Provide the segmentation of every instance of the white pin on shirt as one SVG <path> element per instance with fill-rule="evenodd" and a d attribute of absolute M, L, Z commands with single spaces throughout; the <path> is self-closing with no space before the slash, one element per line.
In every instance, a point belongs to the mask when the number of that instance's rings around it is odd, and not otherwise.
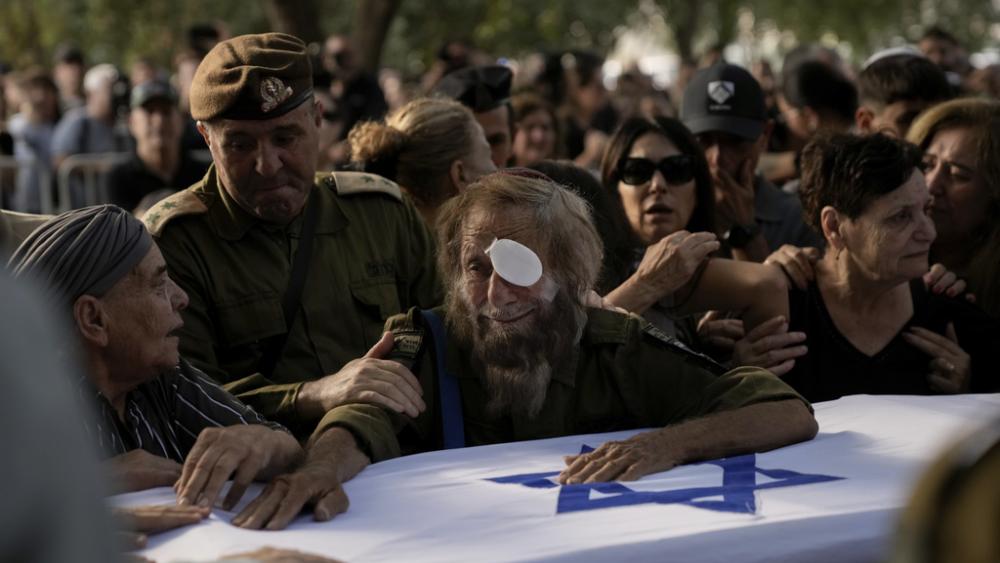
<path fill-rule="evenodd" d="M 490 246 L 485 249 L 485 253 L 489 256 L 495 272 L 506 281 L 512 284 L 523 287 L 529 287 L 537 283 L 542 276 L 543 270 L 542 264 L 537 254 L 529 248 L 518 242 L 508 239 L 495 239 Z"/>

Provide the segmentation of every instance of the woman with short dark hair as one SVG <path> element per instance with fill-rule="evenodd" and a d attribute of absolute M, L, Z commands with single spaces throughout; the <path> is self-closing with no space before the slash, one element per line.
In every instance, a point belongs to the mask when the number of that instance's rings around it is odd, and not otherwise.
<path fill-rule="evenodd" d="M 809 143 L 802 152 L 802 201 L 807 221 L 825 236 L 827 248 L 815 268 L 815 278 L 805 290 L 791 289 L 789 330 L 807 332 L 810 348 L 784 379 L 810 401 L 831 400 L 848 394 L 928 394 L 994 390 L 999 386 L 995 369 L 987 364 L 989 348 L 1000 343 L 1000 324 L 963 299 L 929 293 L 920 277 L 928 270 L 928 256 L 937 231 L 929 214 L 931 199 L 921 168 L 921 153 L 916 146 L 878 133 L 867 137 L 848 135 L 823 136 Z"/>

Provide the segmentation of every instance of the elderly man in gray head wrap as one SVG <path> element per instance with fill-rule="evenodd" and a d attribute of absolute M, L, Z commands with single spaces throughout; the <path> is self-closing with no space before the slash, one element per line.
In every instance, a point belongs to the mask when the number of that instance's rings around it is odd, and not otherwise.
<path fill-rule="evenodd" d="M 288 469 L 303 455 L 300 445 L 282 426 L 270 423 L 179 357 L 177 331 L 183 324 L 179 313 L 187 304 L 187 296 L 168 276 L 164 259 L 142 223 L 121 208 L 108 205 L 74 210 L 55 217 L 40 226 L 17 248 L 8 265 L 15 276 L 40 281 L 71 316 L 80 344 L 87 375 L 80 382 L 81 396 L 94 400 L 99 416 L 88 432 L 111 457 L 110 463 L 126 490 L 175 485 L 181 504 L 214 505 L 227 479 L 235 481 L 223 504 L 226 509 L 234 506 L 252 480 L 268 478 Z"/>

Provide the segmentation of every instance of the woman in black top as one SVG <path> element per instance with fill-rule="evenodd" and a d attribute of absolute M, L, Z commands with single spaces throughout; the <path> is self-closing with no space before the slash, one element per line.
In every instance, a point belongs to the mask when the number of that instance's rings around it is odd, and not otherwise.
<path fill-rule="evenodd" d="M 990 363 L 990 348 L 1000 346 L 1000 323 L 963 299 L 928 293 L 920 277 L 928 269 L 928 253 L 937 233 L 928 211 L 932 199 L 920 168 L 921 154 L 915 146 L 880 134 L 867 137 L 839 135 L 820 137 L 809 144 L 802 152 L 802 194 L 804 211 L 812 226 L 823 233 L 828 244 L 824 256 L 816 263 L 815 278 L 805 290 L 790 290 L 789 331 L 804 331 L 808 336 L 808 352 L 783 379 L 811 401 L 831 400 L 849 394 L 924 394 L 992 391 L 998 388 L 997 368 Z"/>

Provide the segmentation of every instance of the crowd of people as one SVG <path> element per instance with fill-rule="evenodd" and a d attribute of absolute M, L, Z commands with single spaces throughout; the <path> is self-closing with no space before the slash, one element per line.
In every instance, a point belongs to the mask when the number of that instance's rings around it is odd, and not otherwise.
<path fill-rule="evenodd" d="M 75 412 L 116 492 L 172 485 L 178 491 L 175 512 L 130 515 L 143 533 L 201 520 L 216 503 L 232 509 L 255 479 L 268 484 L 231 522 L 246 529 L 283 529 L 306 507 L 325 521 L 348 508 L 341 485 L 373 462 L 430 450 L 637 428 L 657 428 L 568 459 L 561 483 L 635 479 L 688 462 L 768 450 L 810 439 L 818 432 L 810 403 L 855 394 L 941 394 L 1000 391 L 1000 376 L 987 355 L 1000 335 L 1000 101 L 967 62 L 954 38 L 935 27 L 913 48 L 874 53 L 857 72 L 828 49 L 807 45 L 788 54 L 778 80 L 764 63 L 749 70 L 720 60 L 693 72 L 672 97 L 635 72 L 619 78 L 619 93 L 606 90 L 599 56 L 578 51 L 549 56 L 535 75 L 501 65 L 478 64 L 464 43 L 441 51 L 449 70 L 425 78 L 420 95 L 405 96 L 358 67 L 348 39 L 332 36 L 315 62 L 300 39 L 279 33 L 214 38 L 199 28 L 192 50 L 178 57 L 174 83 L 147 61 L 132 69 L 132 85 L 110 64 L 85 69 L 80 51 L 61 50 L 52 74 L 31 70 L 5 75 L 9 148 L 23 162 L 0 211 L 0 244 L 10 277 L 43 293 L 72 335 L 53 340 L 81 407 Z M 52 194 L 51 176 L 70 155 L 126 153 L 103 173 L 105 205 L 81 206 L 83 186 Z M 38 214 L 45 190 L 71 210 L 51 217 Z M 3 318 L 5 331 L 27 311 Z"/>

